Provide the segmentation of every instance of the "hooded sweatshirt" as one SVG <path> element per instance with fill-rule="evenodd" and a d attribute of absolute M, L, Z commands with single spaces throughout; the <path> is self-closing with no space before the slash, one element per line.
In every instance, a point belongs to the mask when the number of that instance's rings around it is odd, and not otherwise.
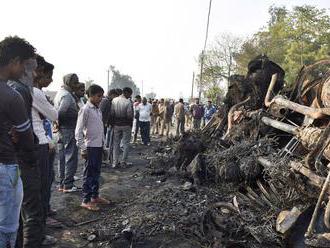
<path fill-rule="evenodd" d="M 63 81 L 64 85 L 62 87 L 57 93 L 54 100 L 54 106 L 58 112 L 58 123 L 60 129 L 75 129 L 77 121 L 79 108 L 78 107 L 77 102 L 73 94 L 73 89 L 71 89 L 80 83 L 76 74 L 69 74 L 63 77 Z"/>

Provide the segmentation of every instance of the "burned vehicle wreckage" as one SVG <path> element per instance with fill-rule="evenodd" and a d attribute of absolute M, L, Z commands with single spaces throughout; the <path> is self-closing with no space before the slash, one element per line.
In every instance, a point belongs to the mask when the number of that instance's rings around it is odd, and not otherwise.
<path fill-rule="evenodd" d="M 185 133 L 176 143 L 168 143 L 157 150 L 157 157 L 150 160 L 150 168 L 153 172 L 162 171 L 168 176 L 178 176 L 186 181 L 183 188 L 194 193 L 185 204 L 191 205 L 183 216 L 174 220 L 176 231 L 188 238 L 196 240 L 202 247 L 330 247 L 330 189 L 329 185 L 330 177 L 330 60 L 322 60 L 301 69 L 292 88 L 285 88 L 284 70 L 262 54 L 250 62 L 246 76 L 235 75 L 230 77 L 228 90 L 224 103 L 213 117 L 201 131 Z"/>

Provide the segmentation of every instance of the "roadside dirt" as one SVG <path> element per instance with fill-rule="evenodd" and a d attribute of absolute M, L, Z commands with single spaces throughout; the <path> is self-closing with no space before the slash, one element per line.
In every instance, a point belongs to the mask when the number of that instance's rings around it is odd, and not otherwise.
<path fill-rule="evenodd" d="M 63 223 L 63 228 L 59 229 L 49 228 L 48 230 L 49 234 L 54 235 L 58 240 L 58 244 L 53 247 L 60 248 L 83 247 L 111 247 L 115 248 L 136 247 L 146 248 L 173 247 L 180 248 L 201 247 L 187 239 L 176 234 L 175 227 L 166 221 L 167 219 L 166 213 L 162 214 L 162 206 L 167 204 L 164 202 L 157 202 L 157 195 L 164 194 L 168 194 L 170 199 L 173 190 L 181 188 L 184 181 L 177 178 L 166 179 L 160 175 L 155 175 L 151 176 L 148 170 L 149 163 L 147 159 L 147 154 L 159 144 L 159 141 L 154 141 L 151 146 L 135 145 L 132 147 L 129 160 L 133 165 L 127 168 L 113 169 L 108 166 L 102 168 L 100 188 L 101 195 L 110 200 L 111 204 L 102 208 L 100 212 L 90 212 L 80 208 L 81 198 L 81 192 L 64 194 L 56 191 L 55 184 L 52 199 L 52 208 L 56 209 L 58 213 L 54 218 Z M 77 176 L 81 178 L 83 171 L 83 161 L 80 161 Z M 81 186 L 82 180 L 77 180 L 76 185 Z M 96 233 L 96 238 L 91 242 L 86 239 L 93 238 Z M 93 222 L 86 224 L 80 224 L 87 221 Z M 186 193 L 188 197 L 192 193 Z M 177 202 L 171 202 L 175 206 Z"/>

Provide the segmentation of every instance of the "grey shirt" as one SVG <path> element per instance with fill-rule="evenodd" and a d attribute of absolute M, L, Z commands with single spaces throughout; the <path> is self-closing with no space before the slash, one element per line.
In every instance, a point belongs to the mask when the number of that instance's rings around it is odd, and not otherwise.
<path fill-rule="evenodd" d="M 78 111 L 78 106 L 76 100 L 72 94 L 67 90 L 63 88 L 61 88 L 57 93 L 54 100 L 54 106 L 55 108 L 58 112 L 58 119 L 59 127 L 65 129 L 75 129 L 77 121 Z"/>

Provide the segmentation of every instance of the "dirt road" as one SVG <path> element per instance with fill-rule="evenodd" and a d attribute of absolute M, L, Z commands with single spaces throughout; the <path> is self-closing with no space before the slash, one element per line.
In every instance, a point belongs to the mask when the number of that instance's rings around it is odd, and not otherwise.
<path fill-rule="evenodd" d="M 149 163 L 147 158 L 152 150 L 156 148 L 160 140 L 152 142 L 152 146 L 136 145 L 132 147 L 129 161 L 134 164 L 127 168 L 113 169 L 108 166 L 102 168 L 100 194 L 111 201 L 111 205 L 102 208 L 100 212 L 90 212 L 79 207 L 81 200 L 81 192 L 73 193 L 59 193 L 55 189 L 52 198 L 52 207 L 56 209 L 58 213 L 55 218 L 63 223 L 63 229 L 49 229 L 49 234 L 56 236 L 59 240 L 58 244 L 54 247 L 62 248 L 81 247 L 119 247 L 117 248 L 134 247 L 154 248 L 163 247 L 198 247 L 182 237 L 178 236 L 170 223 L 166 222 L 167 217 L 165 212 L 163 216 L 161 210 L 163 203 L 157 202 L 157 195 L 171 194 L 173 189 L 182 187 L 183 181 L 175 179 L 167 179 L 159 175 L 150 175 L 148 168 Z M 81 177 L 83 172 L 82 160 L 78 170 L 77 176 Z M 77 180 L 76 185 L 81 186 L 81 180 Z M 91 243 L 86 239 L 96 237 Z M 87 221 L 93 221 L 90 223 L 82 224 Z"/>

